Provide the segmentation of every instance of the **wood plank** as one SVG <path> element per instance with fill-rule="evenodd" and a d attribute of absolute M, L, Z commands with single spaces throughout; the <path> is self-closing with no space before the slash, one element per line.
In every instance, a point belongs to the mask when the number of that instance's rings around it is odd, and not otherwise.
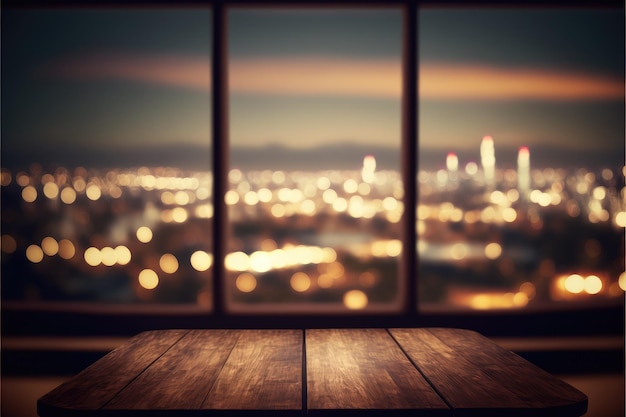
<path fill-rule="evenodd" d="M 215 382 L 233 348 L 239 339 L 240 332 L 224 330 L 191 330 L 175 345 L 164 354 L 107 404 L 104 408 L 114 410 L 187 410 L 198 409 Z"/>
<path fill-rule="evenodd" d="M 494 416 L 498 415 L 531 416 L 580 416 L 586 412 L 587 400 L 584 394 L 509 351 L 504 350 L 488 339 L 473 331 L 454 329 L 391 329 L 390 332 L 407 354 L 459 416 Z"/>
<path fill-rule="evenodd" d="M 121 390 L 184 336 L 187 330 L 148 331 L 133 337 L 121 346 L 115 349 L 68 381 L 42 397 L 38 402 L 38 414 L 43 415 L 58 415 L 63 414 L 64 410 L 74 410 L 77 416 L 82 409 L 86 413 L 91 410 L 95 410 L 101 407 L 109 401 Z"/>
<path fill-rule="evenodd" d="M 456 333 L 453 329 L 436 328 L 431 330 L 433 334 L 453 348 L 463 353 L 477 366 L 482 368 L 502 385 L 523 397 L 531 407 L 544 411 L 545 415 L 553 416 L 558 415 L 573 415 L 572 412 L 582 415 L 587 411 L 587 396 L 578 390 L 510 351 L 503 349 L 485 337 L 475 332 L 465 330 L 463 338 L 451 336 Z M 533 415 L 537 415 L 536 411 Z"/>
<path fill-rule="evenodd" d="M 300 415 L 303 411 L 302 397 L 303 341 L 303 332 L 299 330 L 239 330 L 239 338 L 212 389 L 202 405 L 202 409 L 225 410 L 268 410 L 272 416 L 281 411 L 290 414 Z"/>
<path fill-rule="evenodd" d="M 404 414 L 409 410 L 419 410 L 421 415 L 450 415 L 450 410 L 419 372 L 411 363 L 385 329 L 320 329 L 318 330 L 306 330 L 306 343 L 307 401 L 309 414 L 325 415 L 359 411 L 366 415 L 373 414 L 389 416 L 396 414 Z"/>

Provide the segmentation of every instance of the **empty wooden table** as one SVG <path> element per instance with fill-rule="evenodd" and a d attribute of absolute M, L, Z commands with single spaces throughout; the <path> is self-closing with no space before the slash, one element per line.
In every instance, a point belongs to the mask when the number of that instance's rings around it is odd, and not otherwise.
<path fill-rule="evenodd" d="M 202 415 L 339 415 L 534 416 L 582 416 L 587 410 L 587 396 L 474 331 L 438 328 L 413 328 L 406 329 L 225 330 L 172 330 L 152 331 L 139 334 L 39 400 L 38 412 L 41 417 L 55 416 Z"/>

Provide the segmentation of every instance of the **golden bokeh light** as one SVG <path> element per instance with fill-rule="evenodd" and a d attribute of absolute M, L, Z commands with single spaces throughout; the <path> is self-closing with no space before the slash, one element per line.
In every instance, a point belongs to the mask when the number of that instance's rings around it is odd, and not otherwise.
<path fill-rule="evenodd" d="M 136 236 L 139 241 L 143 243 L 147 243 L 151 241 L 153 237 L 153 233 L 151 229 L 146 226 L 142 226 L 138 228 L 136 232 Z"/>
<path fill-rule="evenodd" d="M 244 293 L 249 293 L 255 290 L 257 283 L 255 276 L 249 273 L 241 273 L 236 279 L 235 284 L 238 290 Z"/>
<path fill-rule="evenodd" d="M 55 199 L 58 197 L 59 193 L 59 189 L 58 185 L 53 182 L 47 182 L 43 187 L 43 193 L 47 198 L 51 199 Z"/>
<path fill-rule="evenodd" d="M 450 257 L 454 260 L 458 260 L 456 261 L 462 260 L 466 258 L 469 252 L 467 244 L 461 242 L 453 244 L 450 248 Z"/>
<path fill-rule="evenodd" d="M 618 282 L 621 289 L 626 292 L 626 272 L 622 272 L 619 277 Z"/>
<path fill-rule="evenodd" d="M 367 295 L 363 291 L 357 290 L 350 290 L 345 293 L 343 297 L 343 303 L 346 308 L 353 310 L 358 310 L 363 309 L 367 306 L 369 301 Z"/>
<path fill-rule="evenodd" d="M 626 212 L 624 211 L 619 211 L 615 216 L 615 222 L 616 226 L 623 228 L 626 228 Z"/>
<path fill-rule="evenodd" d="M 171 191 L 164 191 L 161 195 L 161 202 L 165 205 L 171 205 L 175 204 L 175 200 L 174 195 Z"/>
<path fill-rule="evenodd" d="M 27 247 L 26 252 L 26 257 L 30 262 L 34 263 L 38 263 L 42 261 L 44 257 L 44 253 L 42 249 L 42 248 L 37 245 L 31 245 Z"/>
<path fill-rule="evenodd" d="M 327 289 L 332 287 L 334 283 L 334 278 L 329 274 L 323 273 L 318 276 L 317 281 L 317 285 L 321 288 Z"/>
<path fill-rule="evenodd" d="M 594 275 L 589 275 L 584 280 L 584 291 L 589 294 L 594 295 L 599 293 L 602 291 L 603 285 L 602 280 L 598 276 Z"/>
<path fill-rule="evenodd" d="M 491 242 L 485 246 L 484 252 L 486 257 L 491 260 L 494 260 L 500 257 L 502 253 L 502 249 L 501 245 L 495 242 Z"/>
<path fill-rule="evenodd" d="M 59 248 L 58 253 L 60 257 L 67 260 L 71 259 L 75 256 L 76 250 L 74 245 L 70 240 L 66 239 L 61 239 L 59 242 Z"/>
<path fill-rule="evenodd" d="M 75 192 L 82 193 L 86 191 L 87 185 L 86 180 L 80 177 L 75 177 L 73 180 L 73 188 L 77 191 Z"/>
<path fill-rule="evenodd" d="M 139 273 L 138 277 L 138 281 L 141 286 L 142 287 L 148 290 L 154 289 L 158 286 L 159 282 L 159 278 L 156 272 L 150 269 L 144 269 Z"/>
<path fill-rule="evenodd" d="M 190 258 L 190 262 L 192 266 L 195 270 L 199 272 L 203 272 L 207 270 L 211 267 L 213 262 L 213 258 L 212 254 L 210 254 L 204 251 L 198 250 L 193 253 Z"/>
<path fill-rule="evenodd" d="M 226 269 L 232 271 L 237 271 L 241 272 L 246 271 L 250 268 L 250 260 L 249 256 L 245 253 L 241 251 L 231 253 L 227 254 L 224 261 Z"/>
<path fill-rule="evenodd" d="M 34 202 L 37 198 L 38 193 L 35 187 L 29 185 L 24 188 L 23 189 L 21 194 L 24 201 L 30 203 Z"/>
<path fill-rule="evenodd" d="M 250 256 L 250 267 L 253 271 L 261 273 L 269 271 L 272 267 L 272 259 L 269 253 L 262 251 L 254 251 Z"/>
<path fill-rule="evenodd" d="M 73 188 L 69 187 L 64 187 L 60 194 L 60 198 L 62 202 L 69 205 L 69 204 L 73 204 L 76 200 L 77 196 L 76 192 Z"/>
<path fill-rule="evenodd" d="M 527 297 L 529 300 L 534 298 L 536 294 L 536 288 L 534 284 L 530 282 L 525 282 L 520 285 L 519 292 L 521 292 L 527 295 Z"/>
<path fill-rule="evenodd" d="M 99 200 L 101 198 L 102 194 L 100 187 L 95 184 L 89 184 L 86 189 L 86 195 L 90 200 L 95 201 Z"/>
<path fill-rule="evenodd" d="M 518 292 L 514 294 L 513 299 L 513 306 L 516 307 L 524 307 L 528 304 L 529 300 L 529 296 L 524 292 Z"/>
<path fill-rule="evenodd" d="M 285 216 L 286 214 L 286 209 L 284 205 L 282 204 L 277 204 L 279 203 L 272 205 L 271 212 L 272 216 L 276 218 L 281 218 Z"/>
<path fill-rule="evenodd" d="M 93 267 L 100 265 L 102 262 L 102 256 L 100 250 L 94 247 L 90 247 L 85 250 L 84 255 L 84 259 L 87 264 Z"/>
<path fill-rule="evenodd" d="M 344 266 L 339 262 L 332 262 L 326 266 L 326 273 L 332 277 L 332 278 L 337 279 L 343 277 L 345 270 Z"/>
<path fill-rule="evenodd" d="M 12 180 L 12 176 L 10 171 L 6 169 L 3 168 L 0 172 L 0 185 L 3 186 L 7 186 L 11 184 Z"/>
<path fill-rule="evenodd" d="M 10 235 L 6 234 L 3 234 L 0 239 L 0 248 L 2 252 L 9 254 L 14 253 L 17 249 L 17 243 L 14 237 Z"/>
<path fill-rule="evenodd" d="M 44 253 L 49 256 L 53 256 L 58 254 L 59 250 L 59 243 L 52 237 L 48 236 L 48 237 L 43 238 L 41 243 L 41 247 Z"/>
<path fill-rule="evenodd" d="M 119 245 L 114 249 L 116 258 L 119 265 L 126 265 L 130 263 L 132 256 L 131 252 L 128 247 L 127 247 L 123 245 Z"/>
<path fill-rule="evenodd" d="M 115 265 L 117 262 L 117 256 L 115 250 L 111 247 L 105 246 L 107 247 L 103 247 L 100 251 L 101 258 L 102 260 L 102 264 L 109 267 Z"/>
<path fill-rule="evenodd" d="M 182 223 L 186 222 L 188 218 L 188 214 L 187 210 L 181 207 L 177 207 L 172 210 L 172 216 L 173 220 L 177 223 Z"/>
<path fill-rule="evenodd" d="M 191 202 L 190 195 L 185 191 L 180 190 L 175 193 L 174 198 L 174 202 L 179 205 L 183 206 L 188 204 Z"/>
<path fill-rule="evenodd" d="M 311 279 L 306 273 L 302 272 L 297 272 L 292 275 L 290 281 L 290 285 L 293 290 L 297 292 L 305 292 L 310 289 L 311 283 Z"/>
<path fill-rule="evenodd" d="M 27 187 L 30 183 L 30 178 L 28 174 L 24 172 L 19 172 L 16 176 L 16 183 L 22 187 Z"/>
<path fill-rule="evenodd" d="M 516 210 L 510 207 L 508 207 L 502 210 L 502 217 L 505 222 L 510 223 L 514 222 L 517 218 L 517 214 Z"/>
<path fill-rule="evenodd" d="M 585 279 L 581 275 L 577 274 L 572 274 L 565 278 L 564 284 L 564 288 L 569 292 L 574 294 L 578 294 L 582 292 L 585 288 Z"/>
<path fill-rule="evenodd" d="M 159 264 L 162 271 L 169 274 L 173 274 L 177 271 L 179 267 L 179 263 L 176 257 L 173 254 L 167 253 L 160 257 Z"/>
<path fill-rule="evenodd" d="M 403 246 L 401 241 L 398 239 L 394 239 L 387 241 L 385 245 L 385 252 L 388 257 L 397 257 L 401 255 Z"/>

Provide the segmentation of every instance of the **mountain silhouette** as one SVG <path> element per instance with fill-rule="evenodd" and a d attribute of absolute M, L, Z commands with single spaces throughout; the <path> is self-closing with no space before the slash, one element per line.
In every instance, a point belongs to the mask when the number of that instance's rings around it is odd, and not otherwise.
<path fill-rule="evenodd" d="M 210 170 L 212 166 L 211 146 L 207 145 L 173 144 L 163 145 L 121 148 L 74 147 L 65 149 L 56 147 L 23 150 L 2 148 L 1 161 L 3 168 L 24 169 L 34 162 L 46 167 L 63 166 L 69 168 L 80 166 L 88 168 L 127 168 L 143 166 L 167 166 L 192 170 Z M 366 146 L 345 142 L 308 148 L 291 148 L 277 144 L 251 147 L 232 147 L 229 151 L 229 166 L 246 170 L 269 169 L 294 170 L 359 169 L 365 156 L 372 155 L 376 158 L 377 169 L 400 169 L 401 153 L 399 149 L 386 146 Z M 624 165 L 624 149 L 616 150 L 588 149 L 584 150 L 540 146 L 530 147 L 532 168 L 581 168 L 595 169 L 603 167 L 620 168 Z M 457 154 L 460 167 L 471 161 L 480 163 L 479 146 L 474 149 L 465 150 L 443 149 L 419 149 L 418 165 L 420 169 L 433 170 L 445 168 L 446 155 L 451 151 Z M 496 163 L 498 167 L 516 168 L 517 148 L 503 146 L 496 148 Z"/>

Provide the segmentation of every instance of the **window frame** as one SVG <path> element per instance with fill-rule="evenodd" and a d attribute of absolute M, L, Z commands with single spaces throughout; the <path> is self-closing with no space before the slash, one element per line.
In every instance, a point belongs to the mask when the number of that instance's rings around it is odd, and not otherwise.
<path fill-rule="evenodd" d="M 564 5 L 555 1 L 525 0 L 504 6 L 498 0 L 484 0 L 479 2 L 422 0 L 395 0 L 388 3 L 379 0 L 345 1 L 276 0 L 269 3 L 259 0 L 189 0 L 180 4 L 170 0 L 154 0 L 147 7 L 180 7 L 186 5 L 208 7 L 212 10 L 212 54 L 211 71 L 213 195 L 214 203 L 213 251 L 212 308 L 193 306 L 97 306 L 81 304 L 59 306 L 52 303 L 22 306 L 15 303 L 2 303 L 2 334 L 75 334 L 92 335 L 113 334 L 130 335 L 147 329 L 184 328 L 317 328 L 340 327 L 412 327 L 435 326 L 471 328 L 487 335 L 515 335 L 624 334 L 624 305 L 583 309 L 574 306 L 558 307 L 545 311 L 502 311 L 424 312 L 419 310 L 417 280 L 419 256 L 416 250 L 417 234 L 415 230 L 416 212 L 409 208 L 418 206 L 417 183 L 419 130 L 418 55 L 418 15 L 421 7 L 473 6 L 498 7 L 611 7 L 625 7 L 617 0 L 577 0 Z M 224 258 L 226 254 L 228 230 L 227 207 L 223 197 L 228 189 L 228 96 L 227 13 L 229 8 L 260 7 L 309 7 L 402 8 L 404 16 L 404 29 L 402 67 L 402 108 L 401 169 L 405 194 L 404 199 L 406 209 L 403 218 L 403 249 L 398 276 L 403 299 L 398 312 L 380 313 L 364 311 L 328 312 L 296 312 L 287 314 L 274 311 L 247 313 L 229 312 L 226 298 Z M 51 7 L 49 2 L 42 0 L 8 0 L 2 7 Z M 113 7 L 146 6 L 142 2 L 105 0 L 97 6 Z M 86 7 L 85 3 L 79 0 L 56 2 L 52 7 Z"/>

